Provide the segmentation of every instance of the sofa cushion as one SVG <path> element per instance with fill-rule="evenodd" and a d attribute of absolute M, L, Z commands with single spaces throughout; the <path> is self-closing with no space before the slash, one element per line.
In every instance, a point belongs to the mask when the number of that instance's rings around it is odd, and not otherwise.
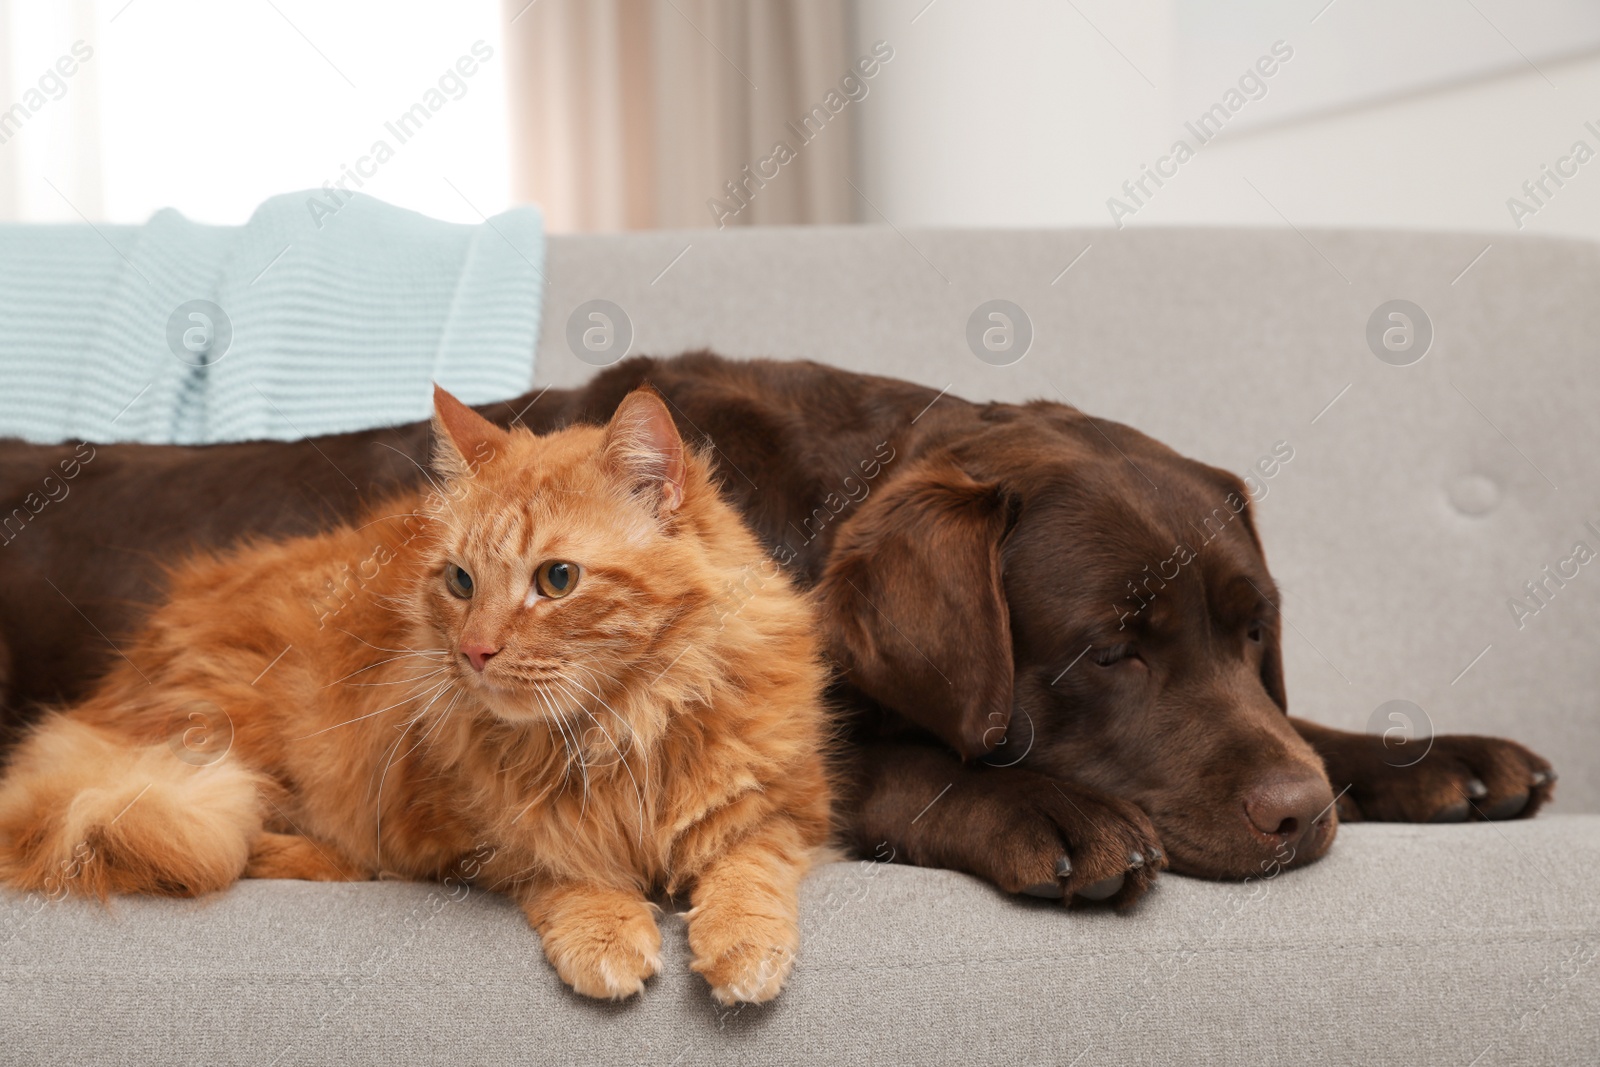
<path fill-rule="evenodd" d="M 1600 816 L 1550 816 L 1523 823 L 1424 827 L 1368 824 L 1344 827 L 1331 854 L 1312 866 L 1253 883 L 1213 883 L 1167 875 L 1130 915 L 1006 897 L 964 875 L 861 861 L 827 866 L 804 885 L 802 952 L 788 990 L 768 1006 L 720 1009 L 689 965 L 683 922 L 664 915 L 663 971 L 635 1002 L 590 1002 L 563 988 L 518 909 L 502 895 L 417 884 L 246 882 L 211 900 L 49 904 L 12 895 L 0 899 L 0 1060 L 38 1065 L 119 1063 L 310 1064 L 558 1063 L 787 1065 L 796 1063 L 1091 1064 L 1220 1062 L 1537 1064 L 1590 1062 L 1600 1042 L 1600 898 L 1590 881 L 1600 861 Z"/>

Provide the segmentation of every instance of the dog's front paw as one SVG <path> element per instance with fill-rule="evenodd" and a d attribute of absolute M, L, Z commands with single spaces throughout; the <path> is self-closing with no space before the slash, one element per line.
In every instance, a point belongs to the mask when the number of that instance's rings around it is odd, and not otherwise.
<path fill-rule="evenodd" d="M 778 995 L 793 966 L 798 944 L 798 931 L 795 922 L 778 916 L 743 913 L 734 908 L 712 902 L 699 905 L 688 913 L 688 941 L 694 956 L 691 968 L 705 977 L 716 1000 L 723 1005 L 766 1002 Z"/>
<path fill-rule="evenodd" d="M 1018 769 L 998 769 L 991 774 L 977 775 L 960 795 L 944 798 L 926 814 L 939 816 L 922 835 L 917 848 L 935 865 L 954 867 L 985 878 L 1009 892 L 1077 901 L 1106 901 L 1123 908 L 1140 898 L 1167 864 L 1156 830 L 1144 812 L 1132 803 L 1084 789 L 1053 778 Z"/>
<path fill-rule="evenodd" d="M 661 938 L 652 907 L 643 900 L 616 891 L 602 890 L 591 893 L 565 891 L 554 899 L 541 900 L 529 913 L 541 936 L 545 953 L 560 978 L 580 994 L 601 999 L 624 999 L 640 992 L 646 980 L 659 971 Z"/>
<path fill-rule="evenodd" d="M 1473 820 L 1499 820 L 1532 817 L 1553 795 L 1556 775 L 1549 762 L 1518 743 L 1504 739 L 1471 735 L 1437 735 L 1428 742 L 1412 742 L 1427 746 L 1417 758 L 1385 749 L 1381 737 L 1362 738 L 1362 751 L 1349 755 L 1338 769 L 1350 787 L 1340 801 L 1340 818 L 1349 821 L 1458 822 Z M 1345 785 L 1335 777 L 1335 789 Z M 1330 759 L 1330 777 L 1335 769 Z"/>

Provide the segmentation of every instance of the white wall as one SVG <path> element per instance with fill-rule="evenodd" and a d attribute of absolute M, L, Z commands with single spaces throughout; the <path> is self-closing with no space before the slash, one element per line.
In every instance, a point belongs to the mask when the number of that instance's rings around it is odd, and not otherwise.
<path fill-rule="evenodd" d="M 1207 0 L 910 0 L 863 0 L 858 12 L 858 36 L 891 41 L 897 52 L 862 113 L 862 191 L 897 226 L 1111 226 L 1110 196 L 1138 208 L 1126 225 L 1213 224 L 1394 227 L 1516 232 L 1506 199 L 1515 195 L 1536 207 L 1520 187 L 1583 141 L 1599 154 L 1600 131 L 1600 58 L 1594 53 L 1597 7 L 1554 0 L 1474 0 L 1395 17 L 1393 0 L 1281 0 L 1265 15 L 1261 3 L 1226 5 Z M 1216 101 L 1278 39 L 1295 53 L 1267 80 L 1265 97 L 1248 103 L 1163 186 L 1137 206 L 1120 189 L 1185 133 L 1182 122 Z M 1600 237 L 1599 157 L 1578 170 L 1523 222 L 1523 232 Z"/>

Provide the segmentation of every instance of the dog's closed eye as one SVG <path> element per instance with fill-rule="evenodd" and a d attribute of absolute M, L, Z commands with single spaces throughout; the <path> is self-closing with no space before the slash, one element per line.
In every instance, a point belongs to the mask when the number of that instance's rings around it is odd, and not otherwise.
<path fill-rule="evenodd" d="M 1109 667 L 1125 662 L 1136 661 L 1140 658 L 1137 651 L 1131 642 L 1125 642 L 1119 644 L 1095 649 L 1091 652 L 1091 656 L 1095 663 L 1101 667 Z"/>

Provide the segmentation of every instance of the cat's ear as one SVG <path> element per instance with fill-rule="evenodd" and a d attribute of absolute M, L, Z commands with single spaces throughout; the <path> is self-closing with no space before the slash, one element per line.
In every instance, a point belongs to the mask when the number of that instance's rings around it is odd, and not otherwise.
<path fill-rule="evenodd" d="M 662 516 L 675 512 L 682 503 L 686 473 L 685 447 L 665 403 L 654 389 L 646 384 L 628 394 L 619 405 L 607 428 L 604 452 L 607 463 L 655 502 L 657 514 Z"/>
<path fill-rule="evenodd" d="M 451 479 L 470 477 L 479 465 L 501 451 L 507 436 L 506 432 L 474 411 L 435 383 L 433 428 L 434 436 L 433 465 L 440 474 Z"/>

